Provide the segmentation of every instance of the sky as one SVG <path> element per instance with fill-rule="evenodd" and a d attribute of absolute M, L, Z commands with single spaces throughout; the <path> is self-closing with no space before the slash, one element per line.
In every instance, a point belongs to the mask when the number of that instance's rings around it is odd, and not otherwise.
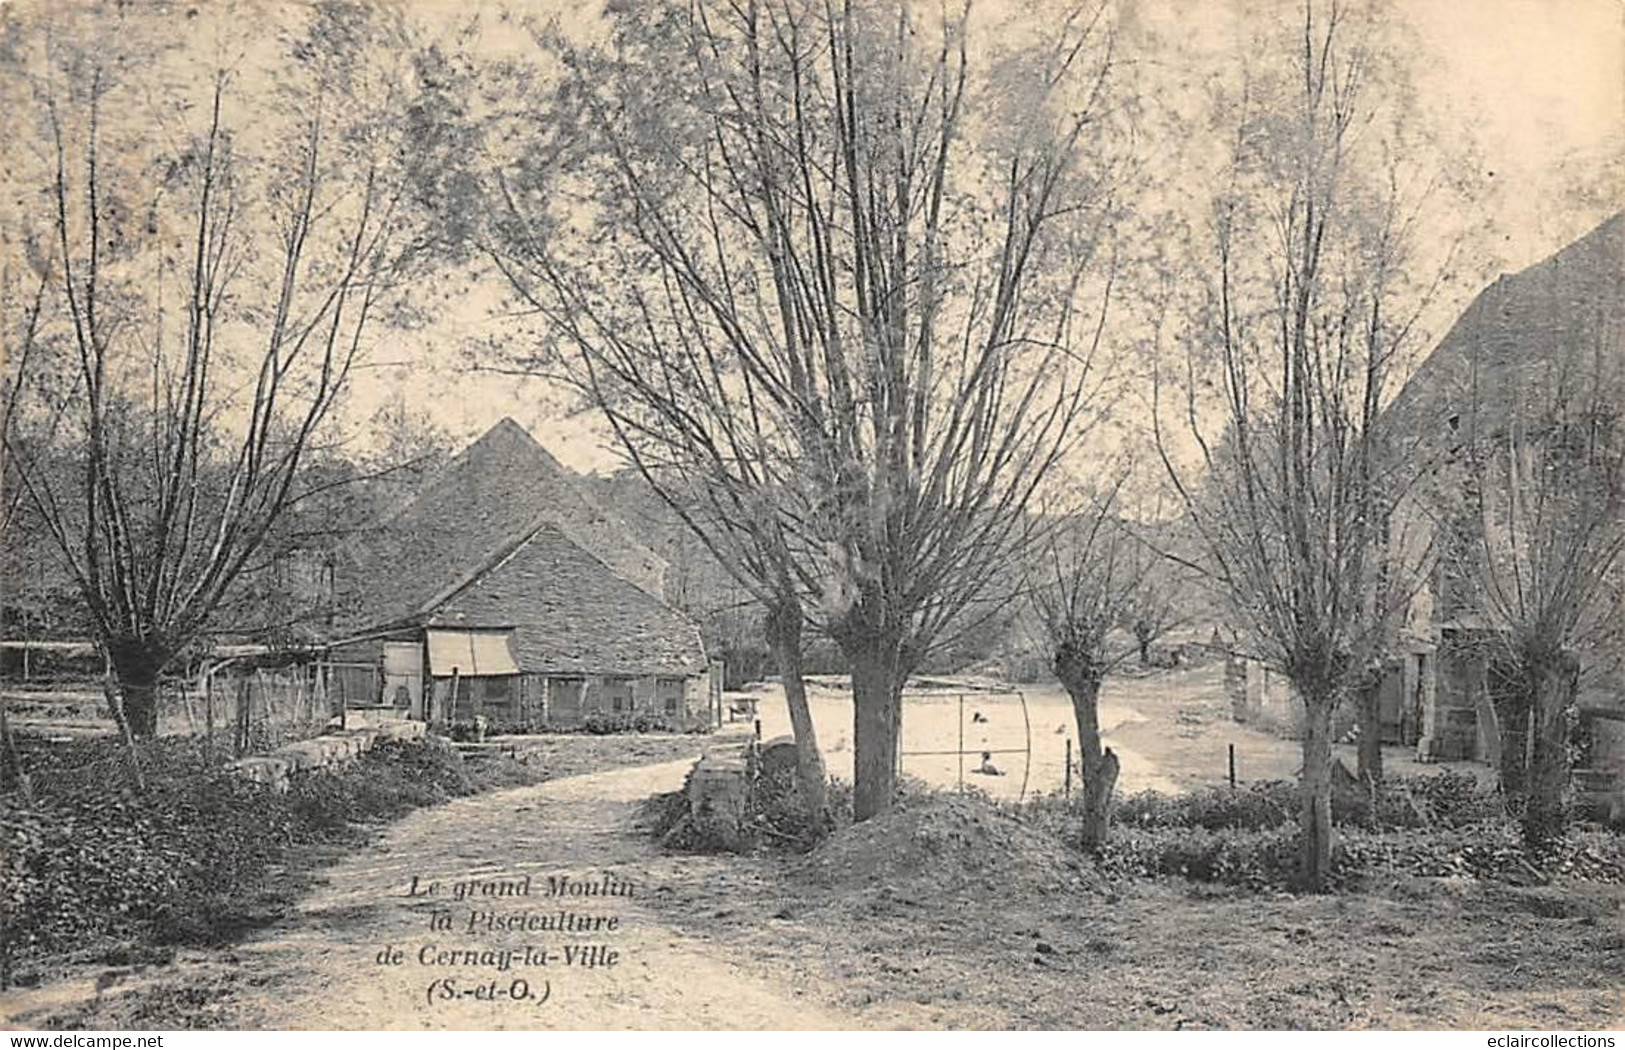
<path fill-rule="evenodd" d="M 1408 0 L 1395 6 L 1423 53 L 1417 62 L 1418 102 L 1471 133 L 1481 154 L 1488 193 L 1478 202 L 1494 231 L 1493 258 L 1477 261 L 1486 272 L 1512 272 L 1534 263 L 1583 234 L 1619 207 L 1622 131 L 1625 127 L 1625 5 L 1615 0 Z M 566 417 L 556 393 L 540 382 L 463 371 L 451 344 L 490 332 L 509 322 L 487 314 L 499 297 L 497 289 L 457 296 L 442 323 L 380 359 L 412 360 L 413 367 L 372 369 L 355 395 L 355 411 L 404 395 L 427 408 L 458 439 L 471 439 L 504 416 L 513 416 L 569 466 L 586 471 L 612 469 L 615 459 L 601 444 L 603 431 L 588 419 Z M 1182 34 L 1198 53 L 1223 61 L 1247 26 L 1246 7 L 1212 0 L 1142 0 L 1143 12 L 1165 33 Z M 1453 317 L 1477 292 L 1463 287 L 1444 308 Z M 1575 186 L 1605 189 L 1575 200 Z"/>
<path fill-rule="evenodd" d="M 1418 106 L 1474 139 L 1484 171 L 1479 220 L 1494 236 L 1479 244 L 1473 280 L 1523 268 L 1551 254 L 1620 208 L 1625 175 L 1625 0 L 1390 0 L 1392 18 L 1401 22 L 1413 44 Z M 612 469 L 617 461 L 605 446 L 603 426 L 566 411 L 567 398 L 543 382 L 468 370 L 466 348 L 512 326 L 499 281 L 451 281 L 423 290 L 435 321 L 420 331 L 402 332 L 374 325 L 369 364 L 357 373 L 343 414 L 346 425 L 357 430 L 378 408 L 402 399 L 427 413 L 459 443 L 471 440 L 507 415 L 521 423 L 568 465 L 584 472 Z M 1176 43 L 1178 69 L 1168 75 L 1188 84 L 1192 73 L 1225 68 L 1246 45 L 1257 12 L 1277 0 L 1121 0 L 1161 38 Z M 522 55 L 533 46 L 512 21 L 499 16 L 504 6 L 543 16 L 553 14 L 589 33 L 595 18 L 579 4 L 547 0 L 482 0 L 477 6 L 446 0 L 400 0 L 401 9 L 433 31 L 450 34 L 475 9 L 482 15 L 481 47 L 491 54 Z M 1472 299 L 1480 286 L 1466 282 L 1441 306 L 1446 324 Z M 982 0 L 982 17 L 993 23 L 1027 9 L 1013 2 L 1007 10 Z"/>

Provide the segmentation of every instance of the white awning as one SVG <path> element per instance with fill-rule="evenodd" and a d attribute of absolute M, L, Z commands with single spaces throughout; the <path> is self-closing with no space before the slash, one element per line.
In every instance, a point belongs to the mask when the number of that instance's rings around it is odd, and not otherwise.
<path fill-rule="evenodd" d="M 519 674 L 519 670 L 513 648 L 511 631 L 458 631 L 430 629 L 426 632 L 430 673 L 433 677 L 449 677 L 455 672 L 461 677 L 499 676 Z"/>

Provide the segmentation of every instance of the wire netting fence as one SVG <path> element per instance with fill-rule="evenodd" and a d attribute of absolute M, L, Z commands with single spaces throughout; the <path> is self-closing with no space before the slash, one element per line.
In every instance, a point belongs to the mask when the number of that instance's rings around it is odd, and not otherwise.
<path fill-rule="evenodd" d="M 211 750 L 224 754 L 242 755 L 265 752 L 287 743 L 319 735 L 342 711 L 341 701 L 314 666 L 279 668 L 228 668 L 207 672 L 195 678 L 166 681 L 160 698 L 159 733 L 203 738 Z"/>

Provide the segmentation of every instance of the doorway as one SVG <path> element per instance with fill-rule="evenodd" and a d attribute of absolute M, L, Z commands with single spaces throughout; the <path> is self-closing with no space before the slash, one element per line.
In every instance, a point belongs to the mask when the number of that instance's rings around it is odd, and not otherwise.
<path fill-rule="evenodd" d="M 423 698 L 423 650 L 418 642 L 385 642 L 383 657 L 383 704 L 412 719 L 424 719 Z"/>

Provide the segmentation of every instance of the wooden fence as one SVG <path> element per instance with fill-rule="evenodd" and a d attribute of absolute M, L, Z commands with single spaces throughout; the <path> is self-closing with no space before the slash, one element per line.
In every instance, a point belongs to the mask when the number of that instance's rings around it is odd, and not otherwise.
<path fill-rule="evenodd" d="M 176 680 L 166 685 L 160 711 L 160 732 L 205 737 L 210 749 L 237 756 L 258 753 L 319 734 L 333 721 L 338 711 L 320 673 L 309 666 L 273 669 L 227 667 L 204 673 L 199 680 Z"/>

